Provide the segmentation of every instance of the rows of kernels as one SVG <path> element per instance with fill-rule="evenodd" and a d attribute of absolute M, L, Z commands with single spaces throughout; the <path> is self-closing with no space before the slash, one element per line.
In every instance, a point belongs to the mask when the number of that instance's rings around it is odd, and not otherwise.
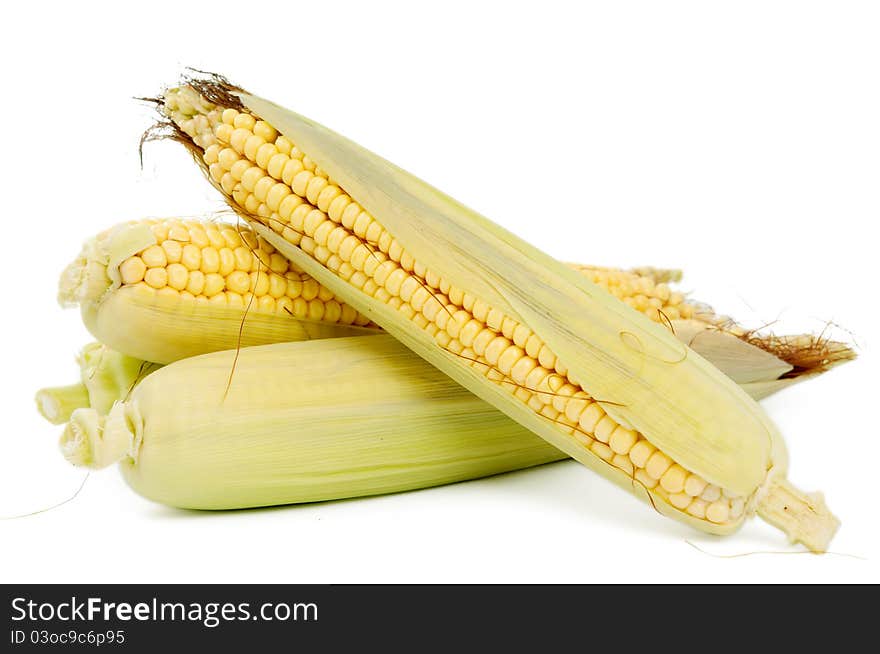
<path fill-rule="evenodd" d="M 652 277 L 625 270 L 601 268 L 575 265 L 575 269 L 583 274 L 594 283 L 635 309 L 643 313 L 653 320 L 659 322 L 667 320 L 686 319 L 693 318 L 696 312 L 695 306 L 687 302 L 682 294 L 671 290 L 666 283 L 657 283 Z"/>
<path fill-rule="evenodd" d="M 551 350 L 527 327 L 455 287 L 412 259 L 383 227 L 317 168 L 304 166 L 304 158 L 289 156 L 295 147 L 260 120 L 228 108 L 215 131 L 216 145 L 205 157 L 212 179 L 249 213 L 262 218 L 266 225 L 322 262 L 332 262 L 340 277 L 365 293 L 393 307 L 432 335 L 443 348 L 458 354 L 488 378 L 511 390 L 512 394 L 554 423 L 606 462 L 622 470 L 680 510 L 718 522 L 727 522 L 732 499 L 720 496 L 714 500 L 688 495 L 684 487 L 692 474 L 652 447 L 641 435 L 619 425 L 573 380 Z M 645 448 L 652 450 L 645 461 Z"/>
<path fill-rule="evenodd" d="M 209 300 L 213 303 L 246 308 L 249 304 L 252 311 L 287 314 L 297 318 L 344 324 L 366 325 L 371 322 L 348 305 L 338 301 L 330 291 L 291 264 L 270 245 L 247 228 L 239 228 L 228 225 L 166 219 L 147 221 L 158 243 L 148 247 L 118 265 L 122 284 L 128 286 L 143 284 L 166 297 L 177 294 L 185 298 Z"/>

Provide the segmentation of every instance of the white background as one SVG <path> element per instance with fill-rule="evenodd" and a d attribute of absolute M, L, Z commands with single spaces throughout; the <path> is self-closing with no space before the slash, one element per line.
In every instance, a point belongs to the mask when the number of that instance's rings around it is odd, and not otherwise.
<path fill-rule="evenodd" d="M 86 237 L 116 222 L 149 215 L 197 214 L 223 206 L 180 146 L 170 143 L 149 144 L 139 168 L 138 135 L 152 122 L 152 111 L 133 97 L 156 94 L 188 66 L 220 72 L 238 83 L 327 124 L 415 173 L 561 259 L 607 264 L 682 267 L 686 272 L 684 288 L 753 326 L 778 319 L 777 331 L 821 330 L 829 319 L 846 328 L 860 347 L 860 360 L 763 403 L 788 439 L 792 480 L 807 491 L 821 488 L 843 524 L 832 550 L 862 557 L 757 554 L 719 559 L 691 548 L 686 540 L 715 555 L 794 551 L 779 533 L 755 520 L 727 540 L 705 536 L 667 519 L 577 464 L 565 463 L 455 486 L 371 499 L 233 513 L 183 512 L 152 504 L 131 493 L 113 469 L 93 473 L 74 501 L 36 516 L 0 522 L 0 581 L 189 582 L 419 582 L 880 581 L 877 498 L 880 457 L 876 400 L 878 176 L 880 172 L 880 21 L 873 2 L 738 2 L 345 3 L 335 2 L 255 2 L 64 4 L 15 3 L 6 8 L 0 40 L 4 241 L 0 258 L 4 295 L 0 515 L 12 516 L 48 507 L 72 495 L 85 475 L 67 464 L 56 449 L 57 429 L 40 420 L 31 398 L 38 387 L 75 380 L 74 354 L 89 338 L 75 311 L 62 311 L 54 301 L 58 275 Z"/>

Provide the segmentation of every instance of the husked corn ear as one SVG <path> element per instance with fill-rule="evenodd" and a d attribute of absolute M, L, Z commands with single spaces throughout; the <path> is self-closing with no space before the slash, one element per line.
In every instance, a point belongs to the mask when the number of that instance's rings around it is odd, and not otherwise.
<path fill-rule="evenodd" d="M 67 268 L 61 278 L 58 300 L 64 305 L 79 305 L 85 325 L 98 340 L 121 352 L 142 359 L 165 363 L 192 355 L 244 345 L 361 334 L 375 325 L 295 266 L 251 230 L 226 224 L 174 219 L 156 219 L 123 223 L 87 242 L 77 260 Z"/>
<path fill-rule="evenodd" d="M 175 362 L 146 376 L 124 401 L 116 403 L 106 417 L 91 408 L 76 409 L 61 439 L 61 448 L 72 463 L 97 468 L 119 462 L 126 481 L 140 495 L 168 505 L 196 509 L 228 509 L 336 499 L 410 490 L 486 476 L 558 460 L 565 456 L 415 356 L 388 334 L 247 347 L 239 352 L 231 387 L 226 391 L 227 378 L 235 357 L 235 351 L 216 352 Z"/>
<path fill-rule="evenodd" d="M 62 424 L 68 421 L 73 411 L 78 408 L 91 407 L 101 414 L 106 414 L 117 400 L 124 399 L 140 378 L 157 369 L 158 365 L 128 356 L 113 350 L 99 343 L 93 343 L 84 347 L 77 357 L 80 373 L 80 382 L 68 386 L 44 388 L 38 391 L 35 398 L 39 412 L 52 424 Z"/>
<path fill-rule="evenodd" d="M 262 236 L 293 262 L 459 383 L 571 456 L 650 500 L 658 510 L 711 533 L 727 534 L 738 528 L 746 516 L 755 512 L 813 550 L 824 550 L 839 524 L 816 498 L 792 491 L 784 480 L 788 460 L 781 436 L 757 405 L 729 380 L 660 325 L 612 297 L 583 277 L 414 177 L 324 127 L 216 78 L 169 91 L 165 96 L 165 112 L 207 167 L 210 177 Z M 692 489 L 704 483 L 723 491 L 704 508 L 703 496 L 680 497 L 693 476 Z M 786 513 L 773 510 L 782 494 L 789 498 Z"/>

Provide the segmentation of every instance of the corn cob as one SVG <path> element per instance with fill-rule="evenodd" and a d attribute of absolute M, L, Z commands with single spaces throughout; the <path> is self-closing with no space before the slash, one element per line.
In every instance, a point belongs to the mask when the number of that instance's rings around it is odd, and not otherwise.
<path fill-rule="evenodd" d="M 779 432 L 749 397 L 661 326 L 616 301 L 587 280 L 411 175 L 321 126 L 215 77 L 168 91 L 161 100 L 162 109 L 233 206 L 282 254 L 456 381 L 571 456 L 651 501 L 657 510 L 711 533 L 731 534 L 754 512 L 815 552 L 825 550 L 839 523 L 825 507 L 823 497 L 800 492 L 786 480 L 787 454 Z"/>
<path fill-rule="evenodd" d="M 263 343 L 361 334 L 371 323 L 293 265 L 253 232 L 227 225 L 175 220 L 147 220 L 120 225 L 89 240 L 76 260 L 66 268 L 59 285 L 59 301 L 64 306 L 79 305 L 85 326 L 104 343 L 125 354 L 158 363 L 165 363 L 204 352 Z M 242 313 L 248 309 L 247 330 L 242 329 Z"/>
<path fill-rule="evenodd" d="M 87 328 L 100 341 L 122 353 L 151 362 L 166 363 L 189 356 L 248 345 L 326 337 L 376 333 L 380 331 L 370 320 L 334 298 L 332 293 L 292 265 L 248 227 L 217 222 L 169 218 L 124 222 L 88 240 L 76 260 L 62 273 L 58 294 L 62 305 L 79 305 Z M 681 272 L 642 268 L 639 272 L 577 264 L 568 264 L 597 285 L 655 321 L 668 326 L 683 342 L 688 343 L 756 397 L 764 396 L 848 358 L 852 353 L 845 345 L 802 337 L 805 341 L 794 348 L 776 337 L 756 337 L 702 304 L 692 302 L 660 280 L 680 279 Z M 60 389 L 52 389 L 58 400 L 65 393 Z"/>

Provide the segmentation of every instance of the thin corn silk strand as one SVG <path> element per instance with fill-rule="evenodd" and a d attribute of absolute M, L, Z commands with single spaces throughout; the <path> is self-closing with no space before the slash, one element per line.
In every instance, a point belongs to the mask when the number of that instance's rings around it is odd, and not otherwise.
<path fill-rule="evenodd" d="M 730 554 L 719 554 L 710 552 L 698 546 L 690 540 L 684 540 L 685 543 L 702 554 L 719 559 L 735 559 L 761 555 L 805 555 L 832 556 L 851 558 L 863 561 L 868 561 L 867 557 L 848 553 L 830 551 L 818 552 L 814 552 L 802 550 L 793 550 L 789 551 L 779 550 L 761 550 Z"/>
<path fill-rule="evenodd" d="M 87 473 L 77 489 L 70 497 L 58 503 L 46 508 L 27 513 L 10 516 L 0 517 L 0 521 L 15 520 L 30 517 L 51 511 L 57 509 L 66 504 L 76 499 L 83 489 L 91 473 Z"/>

